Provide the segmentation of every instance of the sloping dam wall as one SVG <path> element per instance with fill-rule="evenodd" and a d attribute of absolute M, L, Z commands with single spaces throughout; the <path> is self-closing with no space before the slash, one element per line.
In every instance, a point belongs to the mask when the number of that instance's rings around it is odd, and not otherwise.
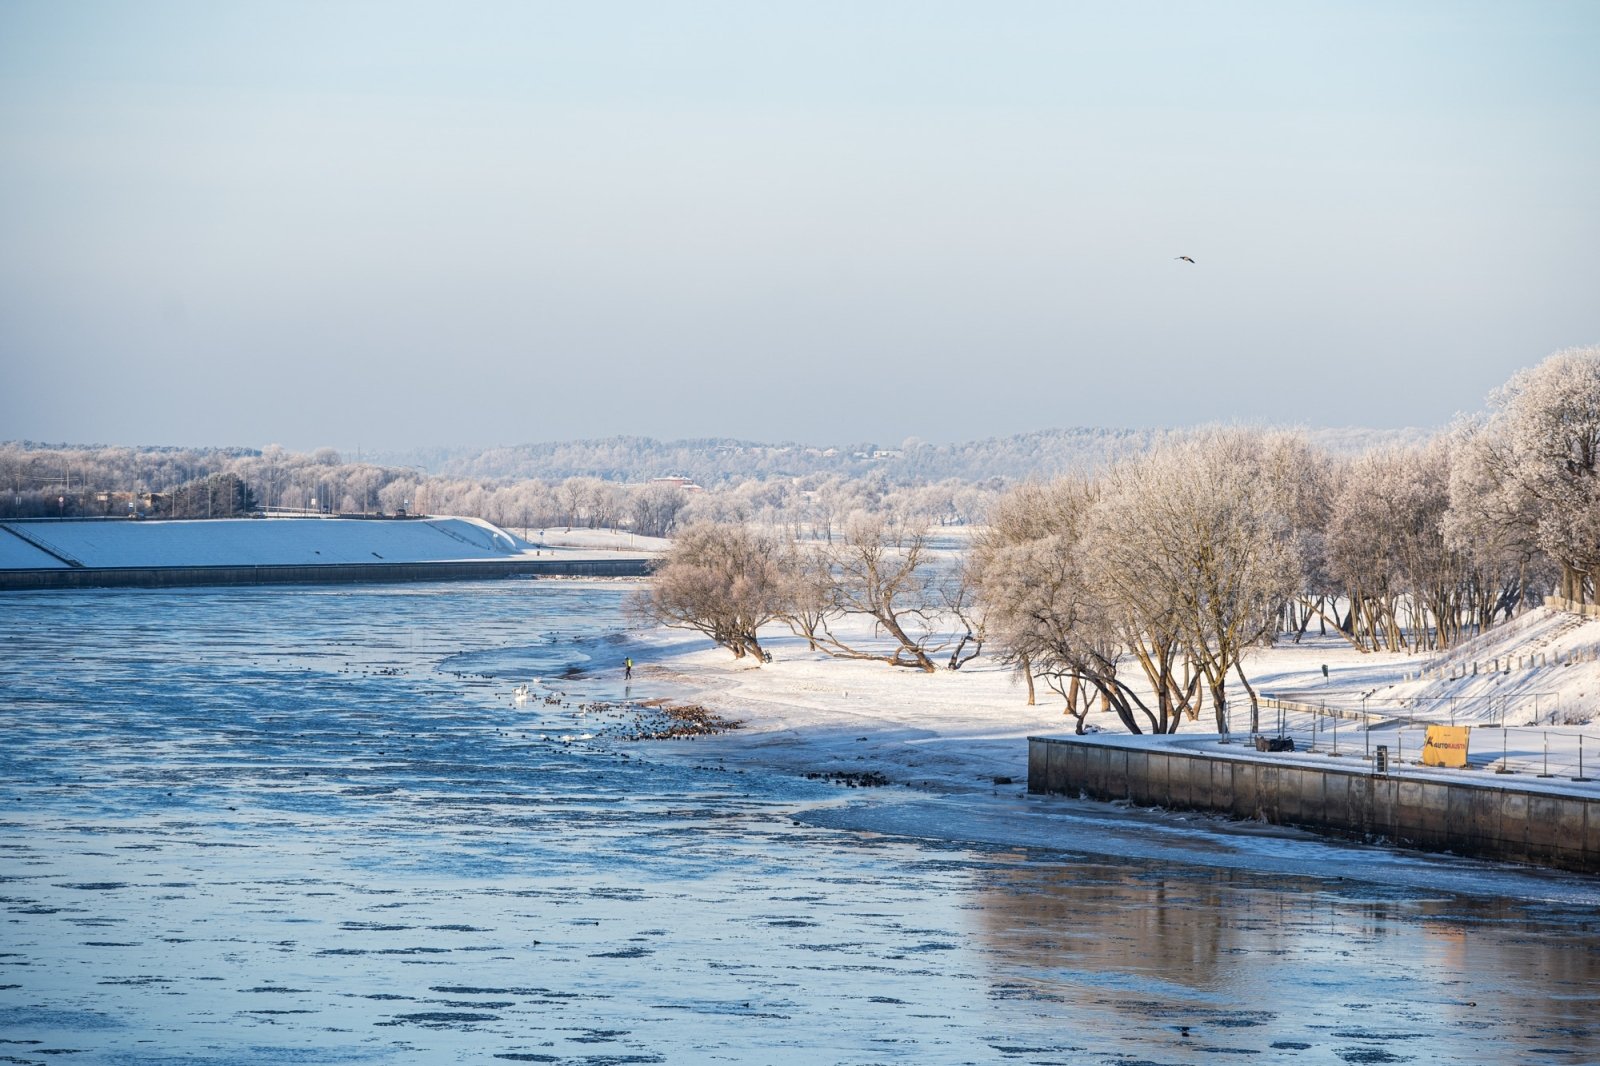
<path fill-rule="evenodd" d="M 298 565 L 252 565 L 0 570 L 0 591 L 109 587 L 169 587 L 219 585 L 365 583 L 436 581 L 465 581 L 527 576 L 600 577 L 644 577 L 650 573 L 655 561 L 641 558 L 597 559 L 520 559 L 387 563 L 345 563 Z"/>
<path fill-rule="evenodd" d="M 1376 774 L 1366 768 L 1304 765 L 1107 741 L 1029 737 L 1029 792 L 1060 793 L 1174 809 L 1201 810 L 1301 827 L 1357 839 L 1383 839 L 1402 846 L 1500 860 L 1529 863 L 1589 874 L 1600 873 L 1600 799 L 1488 784 Z"/>

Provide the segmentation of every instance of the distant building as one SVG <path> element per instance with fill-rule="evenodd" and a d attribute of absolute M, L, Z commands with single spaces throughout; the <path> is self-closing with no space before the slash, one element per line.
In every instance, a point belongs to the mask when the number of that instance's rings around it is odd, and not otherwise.
<path fill-rule="evenodd" d="M 669 485 L 678 487 L 686 492 L 695 493 L 704 491 L 703 487 L 698 485 L 690 478 L 680 475 L 671 475 L 651 478 L 647 484 Z"/>

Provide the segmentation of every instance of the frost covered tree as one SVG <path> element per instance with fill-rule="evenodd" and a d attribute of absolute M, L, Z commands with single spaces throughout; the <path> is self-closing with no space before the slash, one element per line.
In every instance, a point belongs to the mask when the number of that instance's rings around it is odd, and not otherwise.
<path fill-rule="evenodd" d="M 1600 345 L 1558 351 L 1536 366 L 1518 373 L 1490 397 L 1490 412 L 1472 438 L 1465 457 L 1470 463 L 1455 485 L 1454 505 L 1463 514 L 1476 505 L 1485 512 L 1476 528 L 1489 531 L 1509 550 L 1518 550 L 1518 536 L 1531 539 L 1558 566 L 1560 595 L 1582 603 L 1593 599 L 1600 556 Z M 1456 521 L 1469 529 L 1473 524 L 1463 517 Z"/>
<path fill-rule="evenodd" d="M 675 484 L 648 484 L 635 490 L 631 499 L 631 527 L 634 532 L 644 536 L 663 537 L 672 532 L 677 523 L 679 514 L 688 502 L 688 494 Z"/>
<path fill-rule="evenodd" d="M 569 528 L 587 524 L 591 529 L 598 524 L 595 520 L 597 511 L 603 509 L 604 503 L 600 495 L 605 483 L 593 477 L 572 477 L 562 482 L 557 491 L 557 499 L 564 516 L 565 525 Z"/>
<path fill-rule="evenodd" d="M 898 524 L 863 515 L 850 523 L 841 537 L 825 549 L 829 611 L 815 630 L 815 644 L 830 655 L 841 658 L 874 660 L 933 673 L 935 666 L 931 656 L 944 647 L 937 624 L 937 577 L 923 528 Z M 870 617 L 875 628 L 893 641 L 887 650 L 837 635 L 829 618 L 852 615 Z"/>
<path fill-rule="evenodd" d="M 942 615 L 955 623 L 956 629 L 946 667 L 952 671 L 961 669 L 965 664 L 979 657 L 987 640 L 987 613 L 984 605 L 977 595 L 975 576 L 964 560 L 954 571 L 938 583 L 938 606 Z"/>
<path fill-rule="evenodd" d="M 1314 617 L 1321 619 L 1324 628 L 1338 591 L 1327 567 L 1327 527 L 1338 482 L 1337 464 L 1327 453 L 1312 446 L 1304 431 L 1267 431 L 1261 438 L 1261 458 L 1265 487 L 1272 496 L 1272 507 L 1283 516 L 1288 526 L 1291 546 L 1301 572 L 1301 586 L 1285 606 L 1284 629 L 1293 632 L 1297 643 Z"/>
<path fill-rule="evenodd" d="M 1073 479 L 1019 488 L 994 505 L 988 530 L 974 545 L 973 568 L 995 638 L 1006 661 L 1044 678 L 1082 723 L 1086 687 L 1132 731 L 1173 731 L 1199 711 L 1202 692 L 1211 700 L 1219 732 L 1229 731 L 1227 685 L 1235 676 L 1251 696 L 1252 728 L 1256 728 L 1255 701 L 1241 663 L 1248 647 L 1271 640 L 1283 604 L 1303 586 L 1294 526 L 1285 512 L 1297 498 L 1286 481 L 1305 473 L 1293 440 L 1246 430 L 1214 429 L 1162 441 L 1146 455 L 1120 463 L 1095 480 Z"/>
<path fill-rule="evenodd" d="M 735 658 L 752 657 L 758 665 L 765 657 L 757 635 L 761 626 L 785 616 L 793 577 L 792 551 L 784 541 L 745 526 L 704 524 L 682 530 L 656 570 L 650 588 L 638 594 L 630 604 L 635 617 L 653 623 L 700 632 L 733 653 Z"/>
<path fill-rule="evenodd" d="M 1037 678 L 1064 700 L 1064 712 L 1075 719 L 1077 732 L 1083 732 L 1086 717 L 1096 697 L 1134 733 L 1143 732 L 1135 708 L 1148 709 L 1118 674 L 1126 653 L 1113 619 L 1113 608 L 1103 599 L 1086 543 L 1086 532 L 1098 490 L 1085 479 L 1062 479 L 1046 484 L 1024 484 L 994 502 L 987 527 L 975 540 L 968 566 L 978 595 L 986 610 L 991 640 L 998 646 L 1001 660 L 1014 668 L 1030 685 Z"/>
<path fill-rule="evenodd" d="M 1345 609 L 1338 619 L 1338 630 L 1359 650 L 1401 650 L 1404 646 L 1399 606 L 1406 588 L 1397 551 L 1404 519 L 1390 500 L 1399 490 L 1406 458 L 1396 450 L 1362 455 L 1346 465 L 1330 516 L 1327 538 L 1330 573 L 1341 588 Z"/>
<path fill-rule="evenodd" d="M 1470 573 L 1465 605 L 1471 624 L 1480 630 L 1494 624 L 1497 618 L 1510 619 L 1536 583 L 1546 589 L 1554 587 L 1556 574 L 1538 546 L 1536 525 L 1529 496 L 1504 490 L 1490 465 L 1494 450 L 1483 416 L 1461 421 L 1452 431 L 1453 458 L 1449 490 L 1451 503 L 1444 520 L 1446 541 L 1462 558 Z"/>
<path fill-rule="evenodd" d="M 1129 635 L 1141 637 L 1141 665 L 1169 690 L 1182 692 L 1183 670 L 1198 670 L 1210 699 L 1219 732 L 1229 732 L 1227 688 L 1230 674 L 1237 676 L 1251 698 L 1252 728 L 1258 728 L 1255 699 L 1241 666 L 1246 649 L 1271 640 L 1282 604 L 1303 585 L 1290 524 L 1280 509 L 1283 494 L 1270 483 L 1271 467 L 1261 434 L 1244 429 L 1210 429 L 1164 441 L 1144 456 L 1115 466 L 1107 474 L 1090 533 L 1095 558 Z"/>
<path fill-rule="evenodd" d="M 175 487 L 166 499 L 164 505 L 158 504 L 158 509 L 163 517 L 182 518 L 225 518 L 247 514 L 255 510 L 256 502 L 250 489 L 242 479 L 232 473 L 218 473 Z"/>
<path fill-rule="evenodd" d="M 1330 517 L 1327 538 L 1330 571 L 1343 588 L 1346 613 L 1339 619 L 1341 631 L 1357 648 L 1398 650 L 1443 649 L 1459 639 L 1470 575 L 1468 563 L 1446 534 L 1446 521 L 1449 514 L 1453 440 L 1441 437 L 1418 447 L 1376 449 L 1347 465 Z"/>
<path fill-rule="evenodd" d="M 805 637 L 811 651 L 823 650 L 818 640 L 828 621 L 839 613 L 834 603 L 829 555 L 820 546 L 796 546 L 794 551 L 783 619 L 795 635 Z"/>

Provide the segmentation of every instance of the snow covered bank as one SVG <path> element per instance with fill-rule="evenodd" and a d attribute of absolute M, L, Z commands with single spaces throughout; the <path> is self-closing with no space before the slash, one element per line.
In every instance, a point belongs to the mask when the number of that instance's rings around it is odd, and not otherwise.
<path fill-rule="evenodd" d="M 1541 606 L 1438 655 L 1400 656 L 1390 653 L 1362 653 L 1321 640 L 1306 645 L 1306 655 L 1291 647 L 1262 650 L 1251 659 L 1250 668 L 1260 690 L 1281 696 L 1393 716 L 1472 724 L 1483 723 L 1580 727 L 1590 724 L 1600 712 L 1600 620 Z M 1319 670 L 1324 661 L 1330 667 L 1326 679 Z"/>
<path fill-rule="evenodd" d="M 636 676 L 666 678 L 697 703 L 745 723 L 742 729 L 715 739 L 717 753 L 800 773 L 874 769 L 894 781 L 950 792 L 994 789 L 996 778 L 1008 778 L 1020 788 L 1026 777 L 1026 739 L 1029 734 L 1061 731 L 1067 721 L 1055 705 L 1027 706 L 1024 688 L 1003 668 L 975 663 L 960 671 L 926 674 L 873 662 L 838 660 L 807 651 L 803 640 L 764 631 L 762 642 L 772 650 L 774 662 L 759 668 L 731 658 L 727 651 L 677 632 L 662 630 L 644 635 Z"/>
<path fill-rule="evenodd" d="M 1600 639 L 1600 620 L 1584 620 L 1541 608 L 1499 631 L 1488 633 L 1463 654 L 1503 660 L 1536 646 L 1549 652 L 1550 667 L 1449 682 L 1417 677 L 1433 660 L 1426 656 L 1359 652 L 1337 637 L 1317 637 L 1252 653 L 1247 670 L 1257 687 L 1367 713 L 1366 720 L 1337 722 L 1315 715 L 1284 715 L 1282 728 L 1297 740 L 1296 751 L 1261 755 L 1239 743 L 1249 735 L 1249 702 L 1236 692 L 1231 757 L 1282 765 L 1362 767 L 1378 743 L 1388 747 L 1391 773 L 1423 781 L 1468 781 L 1553 795 L 1600 796 L 1600 784 L 1571 778 L 1600 775 L 1600 730 L 1585 716 L 1592 694 L 1600 694 L 1600 664 L 1587 660 L 1557 667 L 1573 651 Z M 693 701 L 744 723 L 744 728 L 708 741 L 719 756 L 801 773 L 874 772 L 898 786 L 909 785 L 951 795 L 1020 794 L 1028 777 L 1028 736 L 1070 735 L 1073 728 L 1053 694 L 1040 685 L 1037 706 L 1027 706 L 1025 689 L 1009 670 L 983 658 L 956 672 L 922 673 L 870 662 L 829 659 L 780 629 L 762 632 L 775 661 L 759 668 L 681 632 L 658 630 L 641 635 L 637 654 L 644 676 L 670 680 Z M 1460 724 L 1476 724 L 1469 770 L 1416 766 L 1427 724 L 1451 722 L 1452 713 Z M 1219 737 L 1208 712 L 1174 738 L 1125 738 L 1130 742 L 1193 750 L 1217 749 Z M 1113 714 L 1094 713 L 1090 727 L 1110 736 L 1127 733 Z M 1501 720 L 1533 712 L 1536 699 L 1547 720 L 1536 725 Z M 1276 711 L 1262 709 L 1261 731 L 1276 733 L 1280 725 Z M 1569 725 L 1549 725 L 1547 710 L 1556 705 Z"/>

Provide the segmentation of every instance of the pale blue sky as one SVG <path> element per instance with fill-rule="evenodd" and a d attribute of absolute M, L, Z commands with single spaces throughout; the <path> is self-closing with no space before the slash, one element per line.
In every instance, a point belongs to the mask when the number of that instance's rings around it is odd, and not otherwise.
<path fill-rule="evenodd" d="M 73 3 L 0 1 L 0 439 L 397 448 L 630 434 L 842 441 L 955 440 L 1063 425 L 1158 426 L 1235 419 L 1385 426 L 1442 424 L 1550 350 L 1600 340 L 1600 3 L 467 3 Z"/>

